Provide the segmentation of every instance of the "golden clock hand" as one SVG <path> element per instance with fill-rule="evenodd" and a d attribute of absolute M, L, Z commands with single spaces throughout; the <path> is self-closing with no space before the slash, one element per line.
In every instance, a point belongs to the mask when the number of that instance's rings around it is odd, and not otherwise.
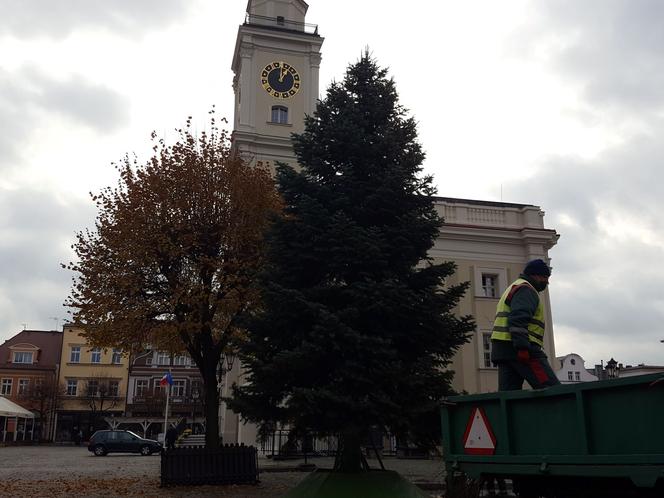
<path fill-rule="evenodd" d="M 279 82 L 283 82 L 284 77 L 286 76 L 288 72 L 285 68 L 281 68 L 280 71 L 280 73 Z"/>

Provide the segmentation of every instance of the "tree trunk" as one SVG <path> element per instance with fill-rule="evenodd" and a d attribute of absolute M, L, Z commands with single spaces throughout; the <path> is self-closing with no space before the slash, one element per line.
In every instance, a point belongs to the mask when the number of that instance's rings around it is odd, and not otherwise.
<path fill-rule="evenodd" d="M 369 469 L 361 451 L 361 445 L 362 439 L 359 432 L 351 432 L 349 431 L 342 434 L 339 438 L 338 449 L 335 460 L 334 470 L 340 472 L 356 473 Z"/>
<path fill-rule="evenodd" d="M 219 396 L 217 386 L 216 365 L 206 366 L 205 371 L 202 372 L 205 389 L 205 409 L 206 429 L 205 436 L 206 448 L 217 448 L 219 445 L 219 416 L 218 412 L 219 406 Z"/>

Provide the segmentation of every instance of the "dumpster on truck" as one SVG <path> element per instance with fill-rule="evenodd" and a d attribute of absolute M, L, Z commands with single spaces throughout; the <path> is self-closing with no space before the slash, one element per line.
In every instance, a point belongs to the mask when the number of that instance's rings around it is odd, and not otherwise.
<path fill-rule="evenodd" d="M 444 458 L 449 479 L 460 472 L 477 480 L 498 477 L 513 479 L 515 492 L 522 497 L 664 496 L 664 373 L 618 379 L 556 386 L 547 389 L 524 391 L 511 391 L 451 397 L 442 407 L 442 431 Z"/>

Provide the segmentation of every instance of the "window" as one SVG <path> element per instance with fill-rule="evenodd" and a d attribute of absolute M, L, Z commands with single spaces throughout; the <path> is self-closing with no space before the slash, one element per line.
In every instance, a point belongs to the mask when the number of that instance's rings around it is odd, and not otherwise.
<path fill-rule="evenodd" d="M 578 372 L 574 372 L 575 378 L 576 381 L 580 381 L 581 380 L 580 376 L 580 372 L 576 371 Z"/>
<path fill-rule="evenodd" d="M 69 396 L 76 396 L 77 394 L 77 387 L 78 381 L 74 379 L 71 379 L 67 380 L 67 385 L 66 394 Z"/>
<path fill-rule="evenodd" d="M 147 359 L 146 357 L 146 365 L 152 365 L 153 359 L 152 357 L 148 357 Z"/>
<path fill-rule="evenodd" d="M 132 441 L 136 439 L 133 435 L 126 432 L 117 432 L 116 435 L 116 439 L 120 441 L 125 442 Z"/>
<path fill-rule="evenodd" d="M 149 387 L 149 383 L 148 380 L 142 379 L 137 379 L 135 385 L 135 396 L 141 397 L 146 395 L 147 392 Z"/>
<path fill-rule="evenodd" d="M 101 363 L 101 350 L 100 348 L 96 348 L 91 350 L 91 363 Z"/>
<path fill-rule="evenodd" d="M 187 363 L 187 357 L 184 355 L 178 355 L 174 357 L 173 364 L 175 366 L 185 366 Z"/>
<path fill-rule="evenodd" d="M 171 396 L 177 397 L 181 397 L 184 396 L 185 390 L 185 381 L 183 380 L 174 380 L 172 385 L 171 388 Z"/>
<path fill-rule="evenodd" d="M 482 295 L 485 297 L 494 298 L 498 298 L 498 275 L 492 274 L 482 273 L 481 277 L 482 287 Z"/>
<path fill-rule="evenodd" d="M 114 397 L 118 397 L 119 395 L 119 381 L 110 381 L 109 384 L 109 396 Z"/>
<path fill-rule="evenodd" d="M 70 362 L 73 363 L 79 363 L 80 361 L 80 355 L 81 347 L 79 346 L 72 346 L 71 349 L 70 358 Z"/>
<path fill-rule="evenodd" d="M 574 380 L 573 377 L 573 373 L 572 371 L 568 371 L 568 379 L 569 381 L 573 381 Z"/>
<path fill-rule="evenodd" d="M 285 26 L 285 20 L 284 16 L 278 16 L 276 17 L 277 25 L 283 26 L 284 24 Z"/>
<path fill-rule="evenodd" d="M 121 351 L 118 349 L 113 349 L 112 358 L 112 363 L 115 364 L 120 364 L 121 362 Z"/>
<path fill-rule="evenodd" d="M 573 358 L 571 358 L 570 361 L 571 365 L 575 365 L 576 363 L 575 359 Z"/>
<path fill-rule="evenodd" d="M 491 361 L 491 339 L 490 341 L 491 333 L 489 332 L 481 332 L 482 344 L 482 363 L 481 361 L 482 368 L 493 368 Z"/>
<path fill-rule="evenodd" d="M 507 276 L 507 271 L 505 268 L 475 266 L 473 272 L 473 286 L 476 297 L 498 299 L 508 283 Z"/>
<path fill-rule="evenodd" d="M 158 352 L 157 359 L 157 364 L 160 365 L 169 365 L 170 363 L 170 356 L 168 352 Z"/>
<path fill-rule="evenodd" d="M 33 362 L 33 353 L 31 352 L 14 352 L 14 356 L 13 363 L 28 364 L 32 364 Z"/>
<path fill-rule="evenodd" d="M 29 379 L 19 379 L 18 388 L 18 395 L 24 395 L 28 393 Z"/>
<path fill-rule="evenodd" d="M 273 106 L 271 110 L 271 122 L 281 124 L 288 124 L 288 108 L 284 106 Z"/>
<path fill-rule="evenodd" d="M 5 395 L 11 395 L 12 389 L 12 379 L 2 379 L 1 389 L 0 390 L 0 394 Z"/>
<path fill-rule="evenodd" d="M 88 380 L 87 385 L 87 395 L 90 396 L 95 396 L 98 394 L 99 388 L 99 381 L 97 380 Z"/>

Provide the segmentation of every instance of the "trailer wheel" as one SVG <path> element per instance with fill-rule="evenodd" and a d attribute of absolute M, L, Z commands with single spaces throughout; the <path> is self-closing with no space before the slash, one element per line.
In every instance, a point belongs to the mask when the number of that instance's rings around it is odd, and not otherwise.
<path fill-rule="evenodd" d="M 448 475 L 446 479 L 446 489 L 445 498 L 474 498 L 480 496 L 480 480 L 473 479 L 462 473 L 453 473 L 452 475 Z"/>

